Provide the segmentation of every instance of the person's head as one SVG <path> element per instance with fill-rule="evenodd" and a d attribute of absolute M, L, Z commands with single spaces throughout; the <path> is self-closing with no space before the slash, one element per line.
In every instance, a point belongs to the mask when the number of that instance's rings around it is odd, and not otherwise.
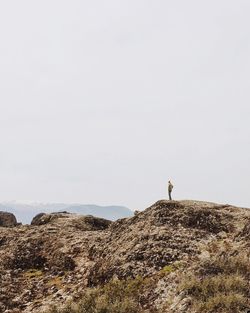
<path fill-rule="evenodd" d="M 171 184 L 171 181 L 169 179 L 168 183 Z"/>

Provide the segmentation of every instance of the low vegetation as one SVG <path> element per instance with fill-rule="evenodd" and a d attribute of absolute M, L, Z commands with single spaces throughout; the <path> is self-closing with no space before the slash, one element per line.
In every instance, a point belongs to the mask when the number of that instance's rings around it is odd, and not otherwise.
<path fill-rule="evenodd" d="M 164 266 L 159 272 L 158 274 L 159 278 L 165 277 L 167 275 L 178 270 L 179 269 L 180 269 L 185 265 L 181 263 L 183 262 L 176 261 L 169 265 Z"/>
<path fill-rule="evenodd" d="M 31 270 L 26 270 L 28 271 L 24 272 L 24 276 L 29 279 L 35 278 L 39 278 L 39 277 L 43 276 L 43 272 L 41 270 L 33 269 L 29 269 Z"/>
<path fill-rule="evenodd" d="M 48 313 L 129 313 L 141 313 L 142 311 L 140 303 L 140 297 L 141 289 L 143 285 L 143 278 L 137 278 L 135 279 L 121 280 L 115 279 L 111 281 L 104 286 L 99 288 L 90 289 L 84 294 L 82 298 L 78 304 L 70 304 L 64 308 L 61 309 L 56 307 L 51 308 Z"/>
<path fill-rule="evenodd" d="M 174 273 L 179 281 L 179 287 L 176 288 L 176 294 L 182 294 L 185 299 L 190 299 L 188 306 L 186 308 L 188 312 L 203 313 L 232 313 L 249 312 L 250 308 L 250 288 L 249 290 L 250 266 L 249 256 L 246 252 L 240 253 L 240 249 L 236 246 L 222 240 L 222 242 L 211 243 L 206 249 L 207 257 L 202 260 L 197 268 L 193 268 L 192 273 L 188 273 L 184 274 L 186 264 L 179 262 L 175 262 L 162 268 L 161 270 L 150 278 L 140 278 L 123 280 L 113 279 L 104 286 L 97 288 L 88 289 L 77 304 L 72 303 L 61 309 L 57 307 L 53 307 L 48 313 L 143 313 L 147 312 L 143 306 L 145 302 L 145 297 L 151 293 L 150 291 L 154 290 L 159 280 L 163 283 L 170 273 Z M 170 297 L 164 307 L 158 311 L 151 307 L 153 313 L 165 312 L 170 313 L 173 303 Z"/>
<path fill-rule="evenodd" d="M 192 307 L 195 312 L 220 313 L 228 313 L 245 312 L 250 309 L 249 293 L 250 260 L 248 255 L 244 253 L 240 255 L 238 250 L 233 250 L 231 246 L 223 243 L 222 248 L 217 243 L 217 247 L 208 247 L 217 253 L 212 257 L 202 263 L 198 272 L 196 275 L 187 275 L 179 288 L 192 298 Z"/>

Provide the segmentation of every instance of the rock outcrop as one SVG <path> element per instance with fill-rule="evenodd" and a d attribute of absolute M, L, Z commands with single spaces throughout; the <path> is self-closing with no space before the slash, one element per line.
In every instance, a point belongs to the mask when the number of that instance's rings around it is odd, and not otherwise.
<path fill-rule="evenodd" d="M 0 211 L 0 227 L 14 227 L 18 225 L 16 218 L 14 214 L 2 211 Z"/>
<path fill-rule="evenodd" d="M 144 211 L 138 212 L 135 216 L 113 222 L 91 216 L 81 216 L 65 212 L 52 214 L 42 214 L 34 218 L 32 224 L 13 228 L 0 228 L 0 312 L 35 312 L 40 312 L 44 308 L 53 303 L 62 304 L 79 296 L 85 288 L 98 286 L 104 284 L 113 278 L 155 277 L 155 285 L 146 298 L 146 306 L 151 306 L 161 307 L 170 295 L 176 304 L 174 309 L 169 309 L 169 313 L 189 312 L 185 304 L 187 300 L 177 296 L 178 270 L 164 277 L 164 274 L 181 262 L 183 267 L 180 271 L 190 273 L 195 271 L 195 265 L 208 256 L 207 248 L 215 243 L 228 242 L 239 249 L 249 249 L 249 234 L 250 210 L 224 205 L 194 201 L 169 201 L 161 200 Z"/>
<path fill-rule="evenodd" d="M 47 214 L 45 213 L 41 213 L 37 214 L 33 219 L 32 218 L 31 225 L 38 225 L 36 226 L 46 224 L 46 219 L 44 219 L 44 216 Z"/>
<path fill-rule="evenodd" d="M 109 227 L 112 222 L 108 220 L 102 218 L 98 218 L 91 215 L 82 216 L 63 211 L 64 212 L 59 212 L 47 214 L 45 213 L 41 213 L 35 216 L 32 220 L 31 225 L 35 226 L 39 226 L 47 224 L 53 224 L 53 221 L 55 221 L 59 219 L 70 219 L 73 224 L 75 227 L 84 231 L 89 230 L 103 230 Z"/>

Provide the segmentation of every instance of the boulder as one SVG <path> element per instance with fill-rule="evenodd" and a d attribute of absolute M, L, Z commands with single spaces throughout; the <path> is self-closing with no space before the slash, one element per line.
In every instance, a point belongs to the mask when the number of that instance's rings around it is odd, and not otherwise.
<path fill-rule="evenodd" d="M 84 231 L 91 231 L 104 230 L 108 228 L 114 222 L 101 218 L 95 217 L 91 215 L 88 215 L 84 216 L 80 216 L 76 219 L 73 222 L 73 226 L 78 229 Z"/>
<path fill-rule="evenodd" d="M 38 226 L 47 224 L 59 218 L 67 218 L 72 214 L 65 211 L 61 211 L 63 212 L 44 213 L 40 213 L 38 214 L 32 219 L 31 224 L 31 225 L 35 225 Z"/>
<path fill-rule="evenodd" d="M 45 224 L 43 218 L 46 214 L 44 213 L 40 213 L 38 214 L 32 219 L 31 224 L 32 225 L 41 225 Z"/>
<path fill-rule="evenodd" d="M 40 213 L 35 216 L 32 220 L 31 225 L 39 226 L 47 224 L 53 224 L 51 223 L 57 224 L 64 223 L 64 225 L 70 225 L 77 229 L 81 230 L 82 231 L 90 231 L 103 230 L 108 228 L 112 223 L 111 221 L 101 218 L 95 217 L 91 215 L 82 216 L 64 211 L 60 212 L 48 213 Z"/>
<path fill-rule="evenodd" d="M 14 214 L 2 211 L 0 211 L 0 227 L 14 227 L 18 225 L 16 218 Z"/>

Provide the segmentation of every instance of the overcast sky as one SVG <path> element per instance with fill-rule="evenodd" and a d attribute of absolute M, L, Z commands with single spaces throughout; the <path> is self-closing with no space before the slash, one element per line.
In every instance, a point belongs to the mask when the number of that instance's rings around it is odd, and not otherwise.
<path fill-rule="evenodd" d="M 104 204 L 122 204 L 134 209 L 143 209 L 159 199 L 167 197 L 167 182 L 170 177 L 175 187 L 173 193 L 174 199 L 196 199 L 233 204 L 250 207 L 250 0 L 244 0 L 149 0 L 42 0 L 5 0 L 0 2 L 0 187 L 0 200 L 27 200 L 55 202 L 74 202 Z"/>

